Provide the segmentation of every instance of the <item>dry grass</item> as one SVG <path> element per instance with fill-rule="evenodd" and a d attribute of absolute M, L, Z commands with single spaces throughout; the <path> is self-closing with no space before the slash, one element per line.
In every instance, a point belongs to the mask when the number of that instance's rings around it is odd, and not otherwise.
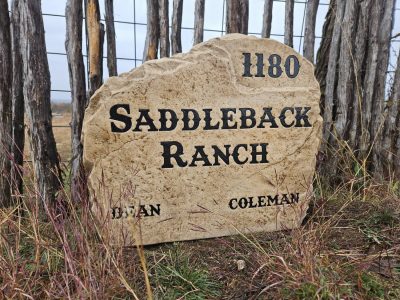
<path fill-rule="evenodd" d="M 59 210 L 47 212 L 47 221 L 39 217 L 35 193 L 28 184 L 19 208 L 0 210 L 0 299 L 109 299 L 284 299 L 400 299 L 400 183 L 394 180 L 383 183 L 374 182 L 351 158 L 346 160 L 340 175 L 342 180 L 334 186 L 328 184 L 333 181 L 317 174 L 314 184 L 316 195 L 304 225 L 300 229 L 247 236 L 241 235 L 230 237 L 188 242 L 172 243 L 142 248 L 119 248 L 110 246 L 107 232 L 93 219 L 87 204 L 82 204 L 77 207 L 70 203 L 67 192 L 59 194 Z M 69 129 L 63 129 L 60 134 L 54 131 L 62 157 L 68 158 Z M 244 261 L 244 269 L 238 271 L 238 261 Z M 26 174 L 30 173 L 28 164 Z"/>
<path fill-rule="evenodd" d="M 111 247 L 107 235 L 93 219 L 86 204 L 78 208 L 71 205 L 66 195 L 60 195 L 60 201 L 68 203 L 67 211 L 48 211 L 49 218 L 44 222 L 37 214 L 33 191 L 27 191 L 17 216 L 16 209 L 1 210 L 0 277 L 1 298 L 56 299 L 60 298 L 83 299 L 88 298 L 109 299 L 145 299 L 148 295 L 143 264 L 146 259 L 148 278 L 155 299 L 400 299 L 400 228 L 399 187 L 395 185 L 368 185 L 367 200 L 363 200 L 363 193 L 356 191 L 350 194 L 350 184 L 344 184 L 333 189 L 316 186 L 317 196 L 313 202 L 313 210 L 304 226 L 296 230 L 261 234 L 253 236 L 239 236 L 197 241 L 166 244 L 148 247 L 144 249 Z M 237 267 L 237 260 L 245 261 L 245 268 L 239 272 Z"/>

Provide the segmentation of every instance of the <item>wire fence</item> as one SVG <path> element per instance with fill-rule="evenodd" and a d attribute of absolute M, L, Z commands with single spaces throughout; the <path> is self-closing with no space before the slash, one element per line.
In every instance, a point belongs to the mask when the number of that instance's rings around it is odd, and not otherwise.
<path fill-rule="evenodd" d="M 117 58 L 117 67 L 119 73 L 125 72 L 137 67 L 142 63 L 142 56 L 145 40 L 147 23 L 146 22 L 146 0 L 114 0 L 114 20 L 116 36 Z M 67 60 L 64 46 L 65 36 L 65 1 L 42 0 L 42 9 L 46 35 L 47 53 L 49 62 L 52 85 L 51 95 L 52 103 L 70 103 L 70 93 Z M 225 35 L 225 20 L 226 0 L 216 0 L 210 1 L 206 0 L 204 32 L 204 40 Z M 182 27 L 182 52 L 187 52 L 192 46 L 194 27 L 194 0 L 184 0 Z M 306 9 L 306 0 L 295 0 L 294 17 L 294 49 L 301 53 L 303 44 Z M 249 34 L 261 37 L 264 0 L 250 0 L 249 23 Z M 285 0 L 274 0 L 271 38 L 283 42 L 284 32 L 284 12 Z M 322 29 L 329 6 L 330 0 L 321 0 L 319 6 L 316 25 L 316 39 L 315 52 L 317 52 L 322 36 Z M 392 39 L 391 56 L 388 72 L 388 78 L 394 72 L 396 65 L 396 59 L 400 46 L 400 38 Z M 85 30 L 83 30 L 83 55 L 85 59 L 85 67 L 87 72 L 88 59 L 87 52 L 88 43 L 86 39 Z M 400 29 L 400 7 L 396 7 L 395 12 L 395 21 L 394 28 Z M 107 58 L 104 54 L 103 59 L 104 80 L 108 78 L 108 72 L 106 62 Z M 101 22 L 105 23 L 103 1 L 100 0 Z M 53 128 L 69 128 L 70 124 L 54 124 Z M 169 5 L 170 20 L 172 13 L 172 0 Z M 105 38 L 104 53 L 107 47 Z M 393 35 L 399 33 L 394 31 Z"/>

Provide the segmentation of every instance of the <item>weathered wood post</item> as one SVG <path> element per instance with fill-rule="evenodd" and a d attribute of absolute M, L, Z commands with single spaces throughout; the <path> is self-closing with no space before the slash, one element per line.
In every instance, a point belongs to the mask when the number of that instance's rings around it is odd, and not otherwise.
<path fill-rule="evenodd" d="M 71 147 L 72 151 L 71 168 L 71 196 L 74 201 L 78 201 L 86 196 L 87 190 L 85 180 L 85 176 L 82 164 L 82 152 L 81 135 L 83 120 L 87 99 L 85 81 L 85 71 L 82 52 L 82 27 L 83 17 L 82 0 L 68 0 L 66 6 L 66 40 L 65 44 L 69 70 L 69 76 L 71 92 L 72 104 L 71 137 Z"/>
<path fill-rule="evenodd" d="M 285 5 L 285 24 L 284 39 L 284 43 L 289 46 L 293 48 L 293 27 L 294 7 L 294 0 L 286 0 Z"/>
<path fill-rule="evenodd" d="M 357 32 L 355 42 L 355 54 L 353 62 L 353 65 L 355 73 L 354 81 L 353 102 L 350 108 L 351 113 L 350 118 L 351 125 L 349 137 L 349 144 L 352 149 L 359 149 L 360 137 L 362 133 L 361 124 L 362 97 L 363 93 L 364 64 L 367 53 L 366 49 L 368 37 L 368 18 L 370 3 L 370 1 L 365 1 L 360 4 L 358 11 Z"/>
<path fill-rule="evenodd" d="M 7 0 L 0 0 L 0 207 L 8 206 L 12 203 L 11 198 L 11 179 L 11 168 L 12 132 L 12 65 L 11 44 L 10 21 L 8 10 L 8 5 Z"/>
<path fill-rule="evenodd" d="M 396 107 L 397 109 L 397 117 L 392 119 L 391 121 L 394 125 L 395 133 L 394 131 L 392 141 L 393 157 L 392 162 L 393 160 L 393 168 L 396 178 L 400 178 L 400 120 L 400 54 L 399 52 L 397 64 L 397 68 L 395 74 L 393 86 L 393 91 L 391 99 L 392 99 L 392 115 L 394 116 L 396 113 Z"/>
<path fill-rule="evenodd" d="M 388 177 L 394 174 L 400 179 L 400 133 L 400 73 L 400 53 L 398 53 L 397 67 L 395 73 L 393 81 L 392 90 L 389 100 L 387 104 L 387 113 L 384 126 L 383 134 L 383 139 L 382 144 L 383 152 L 386 156 L 384 167 L 385 175 Z"/>
<path fill-rule="evenodd" d="M 248 34 L 248 22 L 249 4 L 248 0 L 226 0 L 226 33 L 237 33 Z"/>
<path fill-rule="evenodd" d="M 379 24 L 377 36 L 378 50 L 376 75 L 374 95 L 373 98 L 371 132 L 371 144 L 373 145 L 372 158 L 372 170 L 377 178 L 383 175 L 383 161 L 387 158 L 388 154 L 387 152 L 383 152 L 382 143 L 383 138 L 382 133 L 384 118 L 385 95 L 386 85 L 386 76 L 389 64 L 390 52 L 391 36 L 394 20 L 395 0 L 386 0 L 381 11 L 377 11 L 377 16 Z"/>
<path fill-rule="evenodd" d="M 107 63 L 109 76 L 118 76 L 117 68 L 116 47 L 115 34 L 114 17 L 114 13 L 113 0 L 105 0 L 105 20 L 106 26 L 107 48 Z"/>
<path fill-rule="evenodd" d="M 241 10 L 240 17 L 240 33 L 244 34 L 248 34 L 248 28 L 249 10 L 249 0 L 240 0 L 240 12 Z"/>
<path fill-rule="evenodd" d="M 89 96 L 91 97 L 95 92 L 102 84 L 103 80 L 103 75 L 102 71 L 103 67 L 103 51 L 104 29 L 100 21 L 100 10 L 98 0 L 86 0 L 86 25 L 89 48 L 88 54 L 89 58 Z M 89 101 L 90 99 L 86 100 Z"/>
<path fill-rule="evenodd" d="M 157 58 L 158 47 L 159 37 L 159 19 L 158 0 L 147 0 L 147 31 L 145 44 L 143 56 L 143 62 Z"/>
<path fill-rule="evenodd" d="M 24 161 L 23 152 L 24 154 L 25 134 L 24 115 L 25 111 L 24 106 L 23 83 L 23 69 L 20 45 L 20 29 L 19 25 L 20 21 L 19 8 L 18 9 L 20 0 L 13 0 L 11 10 L 11 24 L 12 46 L 13 79 L 12 88 L 12 108 L 13 122 L 12 126 L 13 130 L 12 136 L 13 140 L 12 150 L 14 162 L 13 161 L 12 176 L 12 183 L 13 181 L 12 190 L 14 195 L 22 195 L 23 191 L 23 171 L 22 169 Z"/>
<path fill-rule="evenodd" d="M 329 53 L 329 58 L 327 67 L 325 92 L 324 113 L 323 138 L 321 150 L 325 151 L 331 135 L 333 122 L 333 111 L 334 99 L 335 83 L 337 71 L 337 60 L 339 56 L 340 47 L 341 27 L 344 12 L 345 4 L 345 0 L 338 0 L 334 12 L 334 22 L 331 39 Z"/>
<path fill-rule="evenodd" d="M 357 13 L 356 0 L 346 0 L 345 12 L 341 26 L 341 35 L 340 52 L 338 60 L 339 66 L 337 81 L 337 90 L 336 95 L 337 99 L 336 110 L 336 117 L 334 121 L 334 126 L 337 138 L 342 139 L 347 139 L 349 131 L 349 109 L 353 95 L 354 69 L 353 61 L 354 53 L 354 40 L 356 31 L 354 29 L 356 25 L 357 17 Z"/>
<path fill-rule="evenodd" d="M 205 4 L 205 0 L 196 0 L 195 4 L 194 21 L 194 40 L 193 45 L 203 42 L 204 30 L 204 22 Z"/>
<path fill-rule="evenodd" d="M 169 31 L 169 1 L 167 0 L 159 0 L 159 9 L 160 41 L 160 58 L 167 57 L 169 57 L 170 52 Z"/>
<path fill-rule="evenodd" d="M 316 71 L 317 77 L 320 82 L 323 96 L 321 100 L 324 118 L 324 142 L 322 150 L 327 150 L 329 146 L 333 153 L 337 151 L 345 155 L 345 148 L 351 152 L 349 156 L 355 164 L 360 164 L 365 175 L 369 170 L 378 180 L 383 175 L 393 174 L 392 158 L 397 149 L 394 149 L 395 119 L 397 114 L 392 111 L 391 100 L 385 113 L 385 101 L 386 76 L 389 60 L 389 50 L 394 14 L 394 0 L 381 1 L 375 0 L 368 0 L 361 2 L 355 0 L 331 2 L 327 22 L 323 31 L 323 38 L 319 52 Z M 340 168 L 338 162 L 342 160 L 339 154 L 331 155 L 332 161 L 326 165 L 331 175 Z M 322 56 L 329 52 L 329 60 Z M 344 166 L 349 169 L 353 166 Z M 388 117 L 384 119 L 386 113 Z"/>
<path fill-rule="evenodd" d="M 28 1 L 20 1 L 19 6 L 21 35 L 20 42 L 23 65 L 24 77 L 24 94 L 26 113 L 28 118 L 31 149 L 36 183 L 40 197 L 45 207 L 54 203 L 55 197 L 55 193 L 60 189 L 61 183 L 61 171 L 59 163 L 59 158 L 52 129 L 52 119 L 50 97 L 50 75 L 46 52 L 46 46 L 40 0 L 30 0 Z"/>
<path fill-rule="evenodd" d="M 262 37 L 265 38 L 270 38 L 272 23 L 272 18 L 273 4 L 273 0 L 265 0 L 264 7 L 263 22 L 262 33 Z"/>
<path fill-rule="evenodd" d="M 315 29 L 317 13 L 319 4 L 319 0 L 308 0 L 306 6 L 307 4 L 306 11 L 306 16 L 305 27 L 304 40 L 303 55 L 309 60 L 314 63 L 315 33 Z"/>
<path fill-rule="evenodd" d="M 171 46 L 172 54 L 180 53 L 182 52 L 181 35 L 182 18 L 183 6 L 183 0 L 173 0 L 173 13 L 172 18 L 171 39 Z"/>

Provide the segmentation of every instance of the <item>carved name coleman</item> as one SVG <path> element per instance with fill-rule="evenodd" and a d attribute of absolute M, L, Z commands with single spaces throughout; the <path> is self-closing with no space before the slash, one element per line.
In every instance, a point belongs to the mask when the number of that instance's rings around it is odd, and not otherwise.
<path fill-rule="evenodd" d="M 252 108 L 222 108 L 218 111 L 208 108 L 198 109 L 182 109 L 178 111 L 170 109 L 159 109 L 153 112 L 148 109 L 138 109 L 134 114 L 129 104 L 115 104 L 110 109 L 110 121 L 111 131 L 115 133 L 140 132 L 144 131 L 151 132 L 180 130 L 187 131 L 202 130 L 206 131 L 217 130 L 238 130 L 272 128 L 312 127 L 308 117 L 311 107 L 285 107 L 276 113 L 272 107 L 265 107 L 261 110 L 256 110 Z M 184 159 L 183 155 L 187 149 L 178 141 L 161 141 L 163 161 L 162 168 L 212 166 L 228 165 L 232 163 L 239 165 L 248 164 L 268 164 L 268 142 L 263 142 L 248 144 L 239 144 L 233 145 L 227 144 L 222 147 L 211 145 L 211 152 L 207 151 L 204 145 L 197 145 L 192 149 L 193 155 L 190 161 Z M 211 116 L 218 114 L 221 118 L 216 119 Z M 157 121 L 150 116 L 157 116 Z M 240 155 L 245 151 L 247 155 Z"/>

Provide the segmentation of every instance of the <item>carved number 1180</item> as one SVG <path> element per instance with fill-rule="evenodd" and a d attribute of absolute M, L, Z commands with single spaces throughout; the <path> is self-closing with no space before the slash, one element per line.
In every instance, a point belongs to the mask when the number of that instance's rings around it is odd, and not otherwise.
<path fill-rule="evenodd" d="M 284 73 L 290 78 L 295 78 L 299 73 L 300 68 L 300 64 L 298 59 L 295 55 L 291 55 L 287 57 L 282 67 L 282 59 L 280 55 L 276 54 L 271 54 L 268 59 L 268 64 L 269 64 L 267 72 L 269 77 L 274 78 L 278 78 Z M 264 70 L 264 55 L 261 53 L 255 53 L 256 59 L 256 74 L 251 74 L 252 58 L 250 53 L 243 53 L 244 60 L 243 64 L 244 68 L 243 77 L 265 77 Z"/>

